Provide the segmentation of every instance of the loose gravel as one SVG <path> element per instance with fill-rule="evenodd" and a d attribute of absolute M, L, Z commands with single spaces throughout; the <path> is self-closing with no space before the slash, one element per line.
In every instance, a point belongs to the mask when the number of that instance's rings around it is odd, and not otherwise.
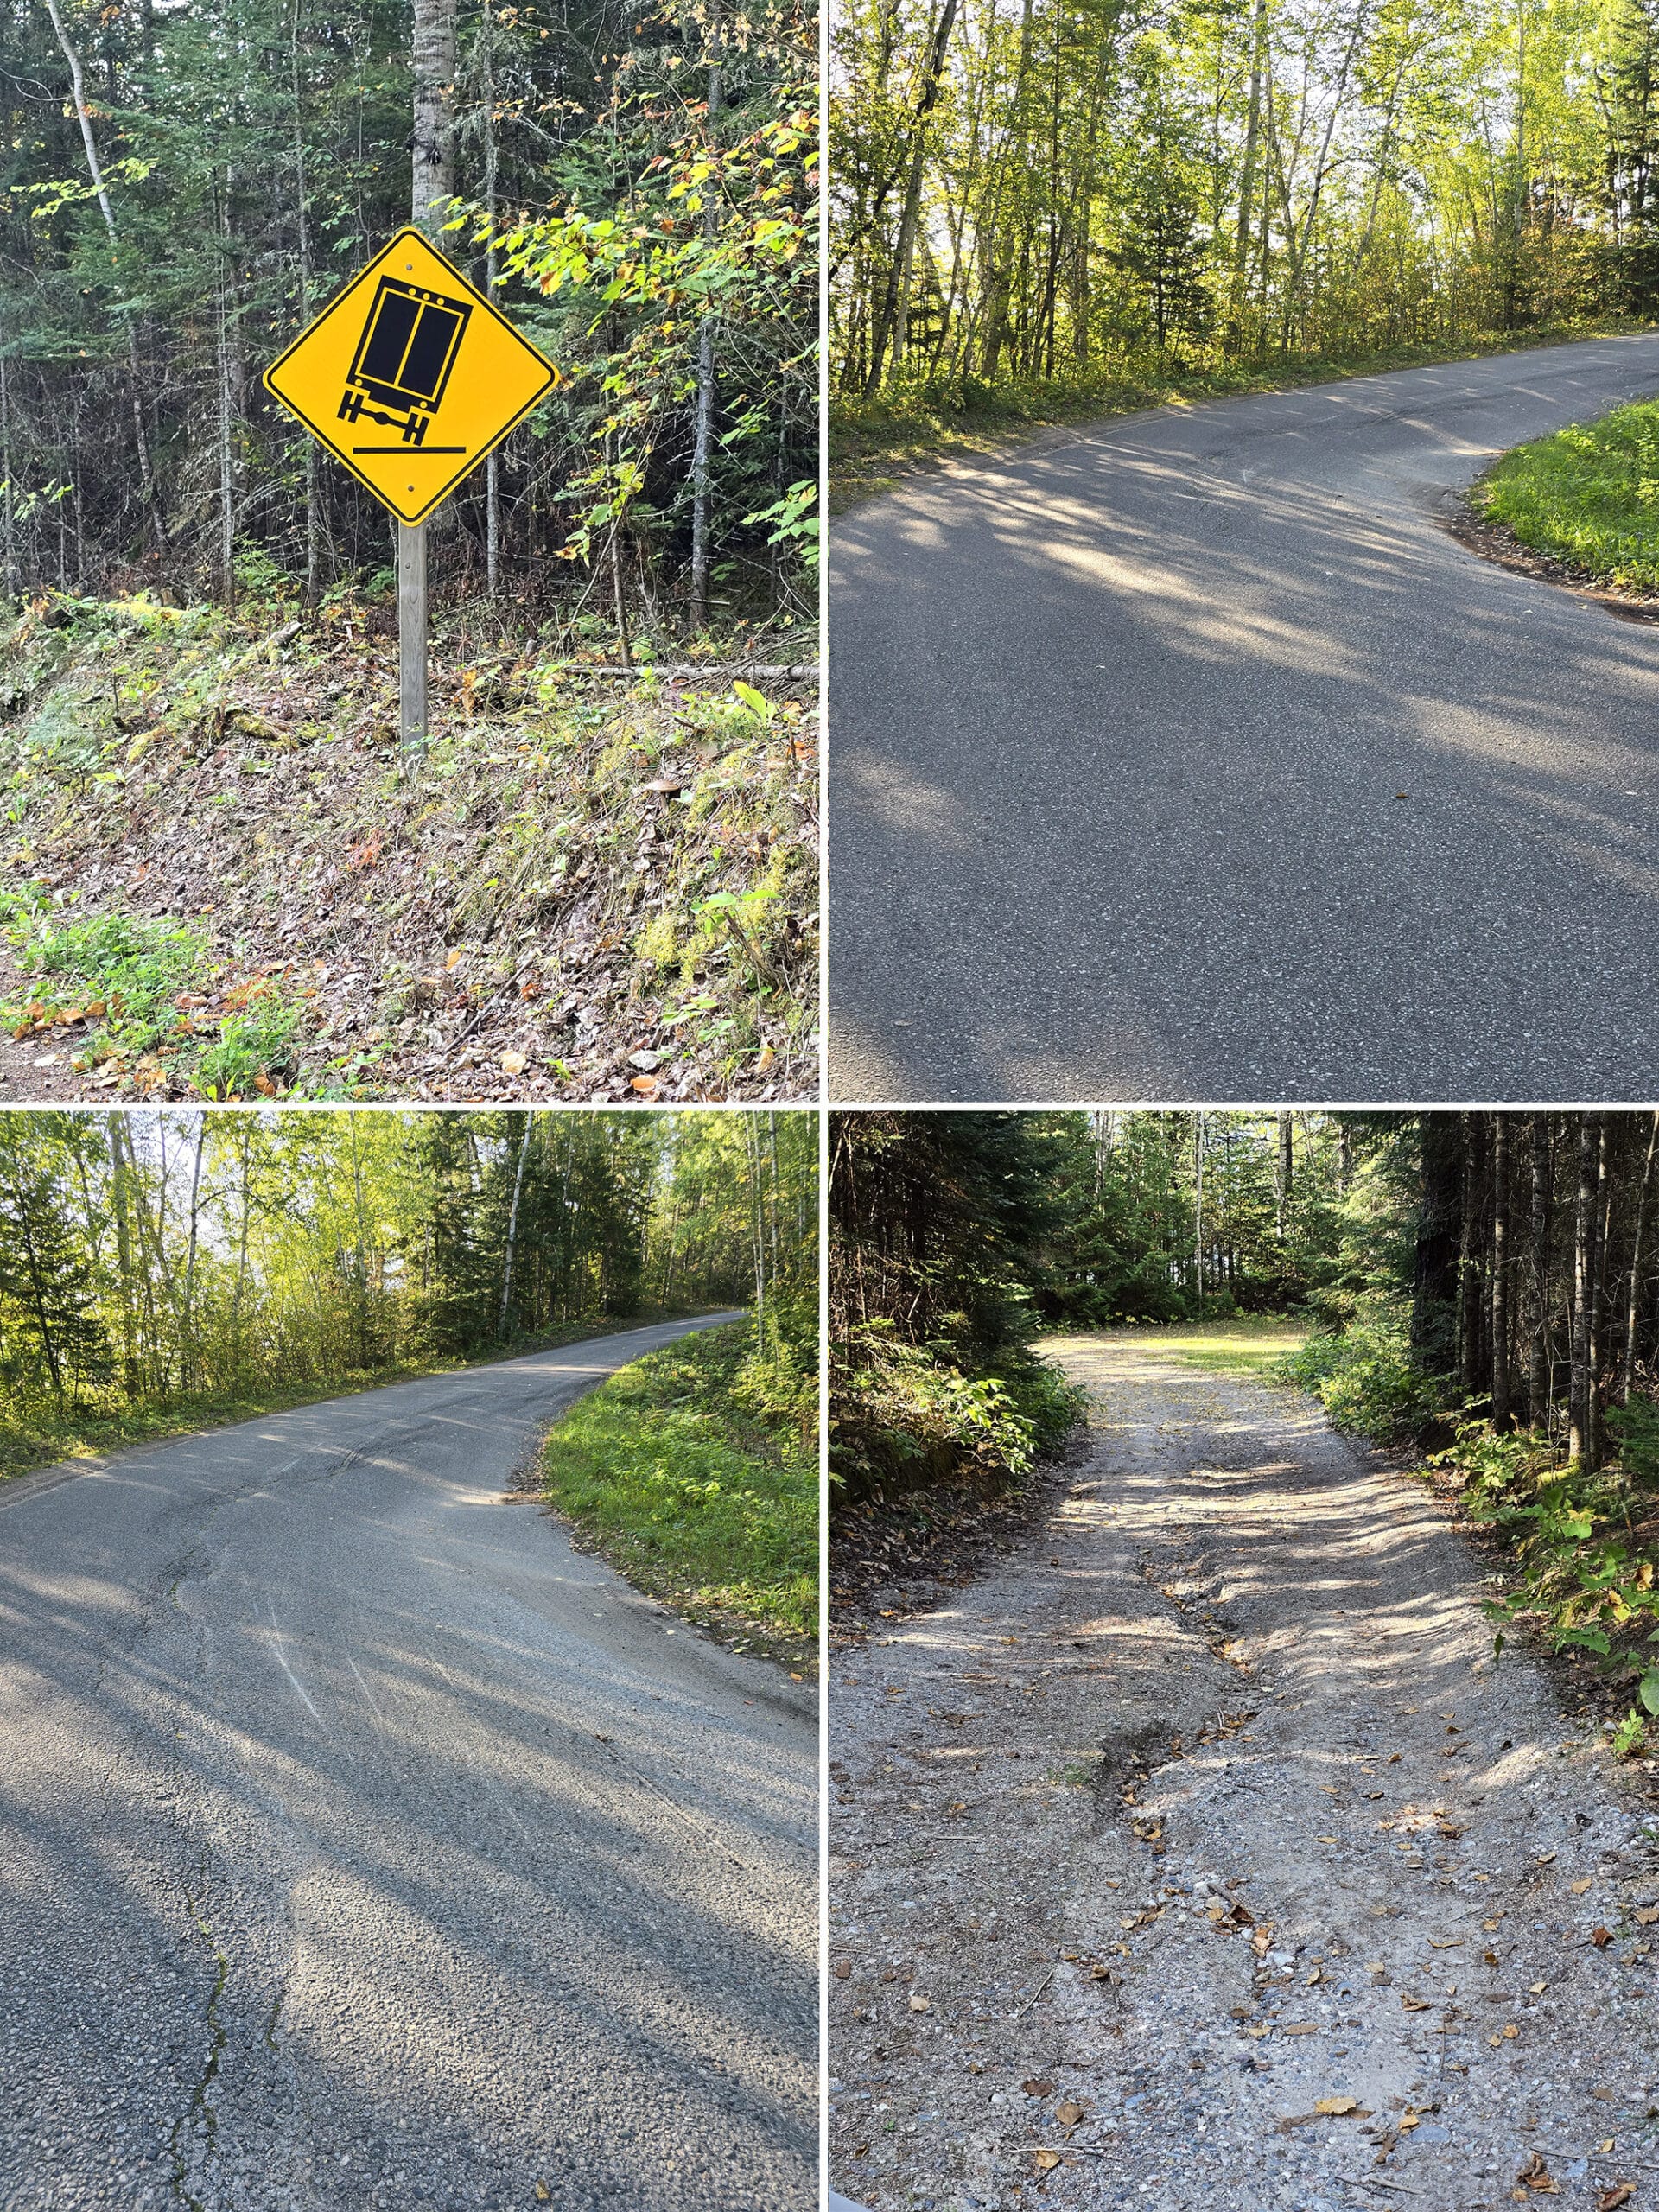
<path fill-rule="evenodd" d="M 1058 1340 L 1050 1354 L 1093 1395 L 1090 1447 L 1049 1520 L 980 1581 L 832 1658 L 830 2179 L 858 2204 L 948 2212 L 1142 2206 L 1333 2212 L 1389 2205 L 1462 2212 L 1551 2196 L 1580 2207 L 1659 2204 L 1659 2114 L 1652 1988 L 1659 1923 L 1659 1823 L 1591 1721 L 1573 1726 L 1539 1662 L 1510 1644 L 1495 1662 L 1484 1567 L 1421 1484 L 1332 1433 L 1312 1402 L 1283 1388 L 1198 1373 L 1121 1337 Z"/>

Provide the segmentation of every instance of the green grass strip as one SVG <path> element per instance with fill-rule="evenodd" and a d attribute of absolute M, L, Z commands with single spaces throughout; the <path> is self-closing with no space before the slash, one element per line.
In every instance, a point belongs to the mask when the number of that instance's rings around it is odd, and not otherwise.
<path fill-rule="evenodd" d="M 1589 575 L 1614 583 L 1646 589 L 1659 589 L 1659 401 L 1644 401 L 1618 408 L 1596 423 L 1574 426 L 1512 450 L 1490 473 L 1476 493 L 1476 501 L 1488 518 L 1506 527 L 1518 541 Z"/>
<path fill-rule="evenodd" d="M 753 1337 L 747 1323 L 696 1333 L 635 1363 L 580 1400 L 553 1431 L 544 1449 L 544 1483 L 548 1500 L 631 1581 L 726 1639 L 809 1667 L 815 1652 L 818 1609 L 817 1544 L 818 1473 L 816 1447 L 782 1412 L 768 1408 L 765 1387 L 747 1360 Z"/>

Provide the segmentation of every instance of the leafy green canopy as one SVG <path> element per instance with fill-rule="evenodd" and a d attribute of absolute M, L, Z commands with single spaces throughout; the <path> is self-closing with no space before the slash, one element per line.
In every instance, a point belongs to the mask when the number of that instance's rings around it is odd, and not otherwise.
<path fill-rule="evenodd" d="M 772 1376 L 774 1395 L 803 1389 L 802 1316 L 816 1305 L 816 1126 L 808 1114 L 296 1111 L 77 1113 L 42 1110 L 0 1117 L 0 1461 L 10 1432 L 121 1418 L 137 1410 L 234 1403 L 470 1358 L 639 1314 L 746 1305 L 756 1373 Z"/>
<path fill-rule="evenodd" d="M 124 9 L 65 0 L 59 13 L 81 63 L 103 198 L 95 188 L 70 92 L 70 67 L 47 13 L 27 0 L 0 0 L 0 592 L 54 583 L 86 592 L 152 582 L 181 593 L 329 589 L 390 582 L 390 518 L 262 392 L 259 372 L 410 214 L 410 9 L 403 0 L 212 0 L 204 7 Z M 671 9 L 586 0 L 559 8 L 467 0 L 457 6 L 458 70 L 448 97 L 458 214 L 447 246 L 560 367 L 559 388 L 509 440 L 493 480 L 478 469 L 430 527 L 434 586 L 466 593 L 493 575 L 492 536 L 504 589 L 606 604 L 614 581 L 652 618 L 680 607 L 692 526 L 695 385 L 705 337 L 715 397 L 707 503 L 715 614 L 802 613 L 811 600 L 810 501 L 817 474 L 813 28 L 791 0 Z M 675 242 L 673 270 L 639 256 L 640 234 Z"/>

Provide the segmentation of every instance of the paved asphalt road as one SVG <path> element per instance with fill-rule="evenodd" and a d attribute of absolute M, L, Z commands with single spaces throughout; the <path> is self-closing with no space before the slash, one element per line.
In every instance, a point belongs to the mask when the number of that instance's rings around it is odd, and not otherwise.
<path fill-rule="evenodd" d="M 1659 1096 L 1659 631 L 1480 560 L 1440 526 L 1446 499 L 1506 447 L 1659 388 L 1659 335 L 1639 334 L 1135 416 L 1045 435 L 995 460 L 955 464 L 855 512 L 835 525 L 831 594 L 831 1096 L 838 1099 L 1494 1100 Z"/>
<path fill-rule="evenodd" d="M 615 1368 L 700 1323 L 641 1329 L 485 1369 L 410 1382 L 120 1457 L 94 1473 L 27 1478 L 0 1495 L 0 2205 L 162 2212 L 444 2212 L 535 2205 L 539 2178 L 560 2212 L 806 2212 L 817 2201 L 817 1742 L 813 1692 L 707 1643 L 567 1541 L 557 1523 L 502 1493 L 557 1411 Z"/>

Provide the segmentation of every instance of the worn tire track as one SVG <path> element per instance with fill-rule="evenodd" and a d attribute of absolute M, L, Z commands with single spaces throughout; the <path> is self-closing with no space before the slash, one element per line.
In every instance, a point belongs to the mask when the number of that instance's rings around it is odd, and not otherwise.
<path fill-rule="evenodd" d="M 1480 1565 L 1422 1485 L 1337 1436 L 1299 1393 L 1180 1368 L 1148 1338 L 1123 1332 L 1046 1347 L 1092 1395 L 1090 1450 L 1049 1522 L 974 1586 L 832 1666 L 831 2180 L 857 2202 L 957 2212 L 1138 2205 L 1313 2212 L 1392 2204 L 1464 2212 L 1550 2193 L 1585 2207 L 1627 2180 L 1637 2207 L 1656 2202 L 1654 1988 L 1659 1861 L 1643 1799 L 1587 1722 L 1575 1729 L 1537 1663 L 1511 1646 L 1495 1665 Z"/>

